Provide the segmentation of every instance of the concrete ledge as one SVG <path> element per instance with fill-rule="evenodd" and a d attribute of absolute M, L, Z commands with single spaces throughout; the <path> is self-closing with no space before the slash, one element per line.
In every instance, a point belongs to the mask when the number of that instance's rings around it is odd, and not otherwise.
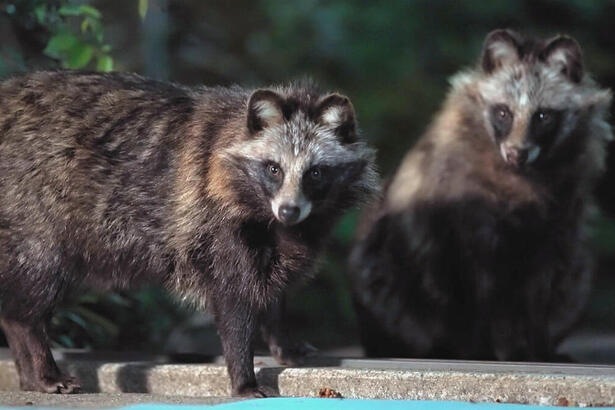
<path fill-rule="evenodd" d="M 596 406 L 615 405 L 615 366 L 497 363 L 418 360 L 348 360 L 329 358 L 314 359 L 304 368 L 278 368 L 269 357 L 259 357 L 255 361 L 259 381 L 278 390 L 282 396 L 315 397 L 322 387 L 332 388 L 348 398 L 407 399 L 521 403 L 547 405 L 561 405 Z M 80 379 L 86 392 L 99 393 L 147 393 L 159 396 L 222 397 L 229 395 L 229 383 L 225 367 L 219 363 L 203 364 L 164 364 L 148 361 L 118 362 L 111 363 L 92 360 L 63 360 L 59 365 Z M 12 361 L 4 358 L 0 363 L 0 390 L 18 390 L 17 373 Z"/>

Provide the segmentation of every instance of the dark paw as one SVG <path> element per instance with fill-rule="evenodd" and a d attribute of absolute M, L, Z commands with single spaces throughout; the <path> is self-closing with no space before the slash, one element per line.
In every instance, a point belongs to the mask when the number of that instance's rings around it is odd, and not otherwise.
<path fill-rule="evenodd" d="M 293 366 L 297 366 L 302 365 L 305 361 L 306 357 L 313 356 L 319 350 L 307 342 L 301 342 L 288 346 L 270 345 L 270 351 L 272 355 L 280 365 Z"/>
<path fill-rule="evenodd" d="M 22 390 L 31 391 L 36 391 L 48 393 L 67 394 L 76 393 L 80 391 L 81 387 L 76 378 L 69 376 L 60 376 L 56 378 L 49 378 L 49 377 L 37 380 L 32 383 L 26 383 L 22 384 Z"/>
<path fill-rule="evenodd" d="M 241 389 L 233 394 L 233 396 L 248 397 L 256 398 L 277 397 L 279 396 L 278 392 L 271 388 L 267 386 L 255 386 L 251 387 L 246 387 Z"/>

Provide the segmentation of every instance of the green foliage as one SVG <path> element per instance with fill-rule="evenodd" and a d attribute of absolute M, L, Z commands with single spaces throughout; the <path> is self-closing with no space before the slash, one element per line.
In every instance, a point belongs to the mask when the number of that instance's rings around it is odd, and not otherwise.
<path fill-rule="evenodd" d="M 81 69 L 87 67 L 93 60 L 97 61 L 96 68 L 101 71 L 111 71 L 113 67 L 113 61 L 109 53 L 111 49 L 109 45 L 104 43 L 102 15 L 96 8 L 86 4 L 76 4 L 68 1 L 57 8 L 50 7 L 46 4 L 38 5 L 34 11 L 40 24 L 48 28 L 52 34 L 43 52 L 46 56 L 59 60 L 63 68 Z"/>
<path fill-rule="evenodd" d="M 70 0 L 51 1 L 35 0 L 21 0 L 7 3 L 2 11 L 7 15 L 12 23 L 26 30 L 44 32 L 46 36 L 46 47 L 41 51 L 44 55 L 56 61 L 61 67 L 74 69 L 95 68 L 100 71 L 111 71 L 113 67 L 113 59 L 110 54 L 111 48 L 104 40 L 104 30 L 101 12 L 96 8 L 82 1 Z M 8 74 L 10 70 L 5 61 L 4 65 L 0 57 L 0 74 Z M 21 66 L 12 71 L 20 71 L 26 67 Z"/>
<path fill-rule="evenodd" d="M 147 12 L 149 4 L 148 0 L 139 0 L 138 3 L 138 11 L 139 15 L 142 20 L 145 19 Z"/>
<path fill-rule="evenodd" d="M 68 298 L 57 311 L 51 321 L 50 337 L 55 346 L 74 348 L 89 348 L 98 349 L 159 351 L 163 349 L 168 335 L 176 325 L 186 319 L 188 312 L 180 308 L 165 292 L 158 288 L 145 288 L 134 292 L 97 292 L 93 291 L 75 294 Z"/>

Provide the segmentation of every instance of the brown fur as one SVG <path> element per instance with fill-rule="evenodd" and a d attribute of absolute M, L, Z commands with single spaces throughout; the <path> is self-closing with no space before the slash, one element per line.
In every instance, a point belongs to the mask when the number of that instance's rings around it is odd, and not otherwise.
<path fill-rule="evenodd" d="M 487 36 L 479 68 L 464 71 L 453 78 L 451 91 L 431 126 L 404 160 L 387 189 L 376 214 L 359 235 L 351 260 L 355 299 L 368 355 L 511 360 L 556 360 L 556 346 L 579 317 L 586 300 L 591 282 L 591 266 L 584 239 L 584 226 L 592 188 L 603 169 L 605 144 L 613 137 L 605 118 L 610 107 L 611 92 L 599 88 L 583 70 L 577 43 L 565 36 L 545 41 L 526 39 L 515 33 L 501 29 Z M 494 114 L 512 118 L 510 125 L 493 118 Z M 558 123 L 538 122 L 542 116 Z M 514 150 L 524 155 L 512 158 Z"/>
<path fill-rule="evenodd" d="M 0 83 L 0 293 L 2 308 L 0 320 L 17 363 L 22 389 L 64 393 L 78 390 L 78 382 L 60 373 L 49 352 L 46 327 L 55 306 L 67 292 L 84 285 L 102 288 L 128 288 L 144 283 L 160 283 L 182 300 L 214 312 L 234 394 L 262 396 L 272 393 L 254 381 L 252 341 L 260 327 L 275 357 L 282 363 L 298 363 L 308 350 L 303 344 L 290 341 L 282 323 L 284 291 L 291 282 L 311 274 L 314 262 L 334 221 L 346 209 L 370 196 L 377 188 L 372 151 L 347 129 L 355 128 L 354 112 L 348 99 L 339 100 L 337 94 L 321 94 L 313 84 L 295 84 L 263 90 L 247 90 L 240 88 L 190 88 L 149 80 L 136 75 L 61 71 L 32 73 Z M 280 157 L 303 173 L 293 176 L 312 191 L 302 194 L 311 211 L 300 220 L 281 222 L 272 211 L 272 199 L 286 182 L 267 175 L 267 160 Z M 330 107 L 331 98 L 336 100 L 334 108 L 349 115 L 336 125 L 324 122 L 319 114 Z M 319 181 L 304 181 L 310 170 L 323 168 Z M 262 96 L 274 96 L 268 112 L 262 112 Z M 255 157 L 257 149 L 278 155 L 274 158 Z M 275 115 L 282 122 L 267 123 L 266 113 Z M 278 153 L 266 146 L 275 140 Z"/>

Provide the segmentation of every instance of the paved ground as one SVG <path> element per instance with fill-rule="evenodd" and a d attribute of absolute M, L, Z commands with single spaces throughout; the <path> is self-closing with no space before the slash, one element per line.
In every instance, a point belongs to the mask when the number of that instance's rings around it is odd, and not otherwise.
<path fill-rule="evenodd" d="M 90 408 L 117 407 L 136 404 L 149 403 L 180 404 L 217 404 L 232 401 L 234 399 L 226 398 L 198 397 L 177 396 L 148 394 L 140 393 L 96 393 L 64 395 L 54 395 L 41 393 L 25 392 L 0 392 L 0 406 L 23 406 L 46 407 L 81 408 Z"/>

